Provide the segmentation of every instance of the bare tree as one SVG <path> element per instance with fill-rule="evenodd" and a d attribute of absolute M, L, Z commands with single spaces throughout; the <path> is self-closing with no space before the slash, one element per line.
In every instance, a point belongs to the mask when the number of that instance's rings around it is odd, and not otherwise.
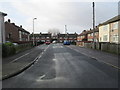
<path fill-rule="evenodd" d="M 55 28 L 51 29 L 49 29 L 48 32 L 49 33 L 53 34 L 51 35 L 53 36 L 58 35 L 56 34 L 60 33 L 59 29 Z"/>

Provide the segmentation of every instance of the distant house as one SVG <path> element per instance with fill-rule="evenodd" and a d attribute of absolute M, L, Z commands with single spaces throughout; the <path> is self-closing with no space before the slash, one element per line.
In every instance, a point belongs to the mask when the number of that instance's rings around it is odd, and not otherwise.
<path fill-rule="evenodd" d="M 118 28 L 120 28 L 118 24 L 120 23 L 120 15 L 118 16 L 116 16 L 111 19 L 110 19 L 107 21 L 99 25 L 99 42 L 103 42 L 116 43 L 120 43 L 120 35 L 119 37 L 120 33 L 118 30 Z"/>
<path fill-rule="evenodd" d="M 51 43 L 51 33 L 42 33 L 38 34 L 34 34 L 34 38 L 35 42 L 41 42 L 39 41 L 43 42 L 50 41 Z M 30 35 L 30 40 L 33 41 L 33 34 Z"/>
<path fill-rule="evenodd" d="M 60 34 L 59 32 L 58 37 L 58 42 L 63 43 L 64 41 L 65 40 L 70 41 L 72 43 L 76 43 L 77 39 L 77 35 L 79 35 L 77 33 L 69 34 L 70 33 L 64 34 Z"/>
<path fill-rule="evenodd" d="M 87 40 L 93 42 L 94 39 L 94 42 L 99 42 L 99 30 L 97 26 L 96 27 L 94 31 L 94 37 L 93 34 L 93 29 L 91 29 L 88 31 L 87 32 Z"/>
<path fill-rule="evenodd" d="M 3 43 L 5 43 L 6 39 L 5 41 L 5 31 L 4 18 L 7 14 L 6 14 L 2 12 L 0 12 L 0 44 Z"/>
<path fill-rule="evenodd" d="M 7 19 L 9 20 L 5 22 L 5 29 L 6 37 L 6 41 L 14 42 L 18 43 L 23 42 L 28 42 L 29 41 L 29 37 L 30 33 L 24 29 L 22 28 L 22 24 L 20 27 L 16 25 L 14 24 L 16 23 L 11 23 L 10 19 Z"/>
<path fill-rule="evenodd" d="M 77 36 L 77 44 L 75 45 L 80 46 L 84 46 L 84 43 L 88 41 L 87 35 L 88 33 L 86 32 L 89 32 L 85 30 Z"/>
<path fill-rule="evenodd" d="M 99 42 L 99 31 L 97 25 L 94 31 L 94 37 L 93 34 L 93 30 L 92 29 L 88 30 L 84 30 L 81 34 L 78 35 L 77 40 L 77 45 L 80 46 L 84 46 L 85 43 L 93 43 L 93 39 L 95 43 L 96 42 Z"/>

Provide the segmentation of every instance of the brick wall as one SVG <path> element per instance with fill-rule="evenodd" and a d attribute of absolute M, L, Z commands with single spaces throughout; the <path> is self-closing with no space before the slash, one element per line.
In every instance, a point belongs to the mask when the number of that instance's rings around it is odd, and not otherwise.
<path fill-rule="evenodd" d="M 19 35 L 18 28 L 14 26 L 16 25 L 14 23 L 6 22 L 5 22 L 5 29 L 6 37 L 6 41 L 17 42 L 19 41 Z"/>

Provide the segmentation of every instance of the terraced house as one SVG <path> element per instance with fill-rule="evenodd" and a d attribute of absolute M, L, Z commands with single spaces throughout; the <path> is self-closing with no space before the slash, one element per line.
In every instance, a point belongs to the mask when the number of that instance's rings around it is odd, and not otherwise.
<path fill-rule="evenodd" d="M 119 37 L 120 33 L 120 29 L 119 31 L 120 25 L 119 26 L 120 20 L 120 15 L 118 16 L 116 16 L 111 19 L 110 19 L 103 23 L 99 25 L 99 42 L 105 42 L 112 43 L 116 43 L 116 44 L 120 43 L 120 35 Z"/>
<path fill-rule="evenodd" d="M 51 43 L 51 33 L 41 33 L 40 31 L 40 34 L 34 34 L 34 38 L 35 42 L 43 42 L 50 41 Z M 30 35 L 30 40 L 33 41 L 33 34 Z"/>
<path fill-rule="evenodd" d="M 93 42 L 94 39 L 94 42 L 99 42 L 99 30 L 97 25 L 94 31 L 94 37 L 93 34 L 93 29 L 90 29 L 87 33 L 87 40 Z"/>
<path fill-rule="evenodd" d="M 58 36 L 58 42 L 63 43 L 65 41 L 63 40 L 67 40 L 70 41 L 72 43 L 76 43 L 77 39 L 77 35 L 79 34 L 75 33 L 72 33 L 62 34 L 60 33 L 56 36 Z"/>
<path fill-rule="evenodd" d="M 5 31 L 6 41 L 15 42 L 15 43 L 26 42 L 31 41 L 29 39 L 30 33 L 24 29 L 23 30 L 22 25 L 18 26 L 14 24 L 16 23 L 11 23 L 11 21 L 9 18 L 8 21 L 5 22 Z"/>
<path fill-rule="evenodd" d="M 87 36 L 87 32 L 89 32 L 85 30 L 77 36 L 77 44 L 76 42 L 77 46 L 84 46 L 84 43 L 88 41 Z"/>

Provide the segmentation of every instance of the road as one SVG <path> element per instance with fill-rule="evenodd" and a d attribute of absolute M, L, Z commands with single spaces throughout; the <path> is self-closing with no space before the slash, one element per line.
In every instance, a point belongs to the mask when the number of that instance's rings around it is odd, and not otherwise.
<path fill-rule="evenodd" d="M 118 86 L 118 70 L 110 66 L 98 61 L 94 59 L 77 52 L 73 50 L 68 47 L 64 46 L 61 44 L 50 44 L 45 50 L 43 54 L 41 56 L 36 63 L 26 70 L 18 75 L 11 78 L 7 79 L 2 82 L 3 88 L 117 88 Z"/>

